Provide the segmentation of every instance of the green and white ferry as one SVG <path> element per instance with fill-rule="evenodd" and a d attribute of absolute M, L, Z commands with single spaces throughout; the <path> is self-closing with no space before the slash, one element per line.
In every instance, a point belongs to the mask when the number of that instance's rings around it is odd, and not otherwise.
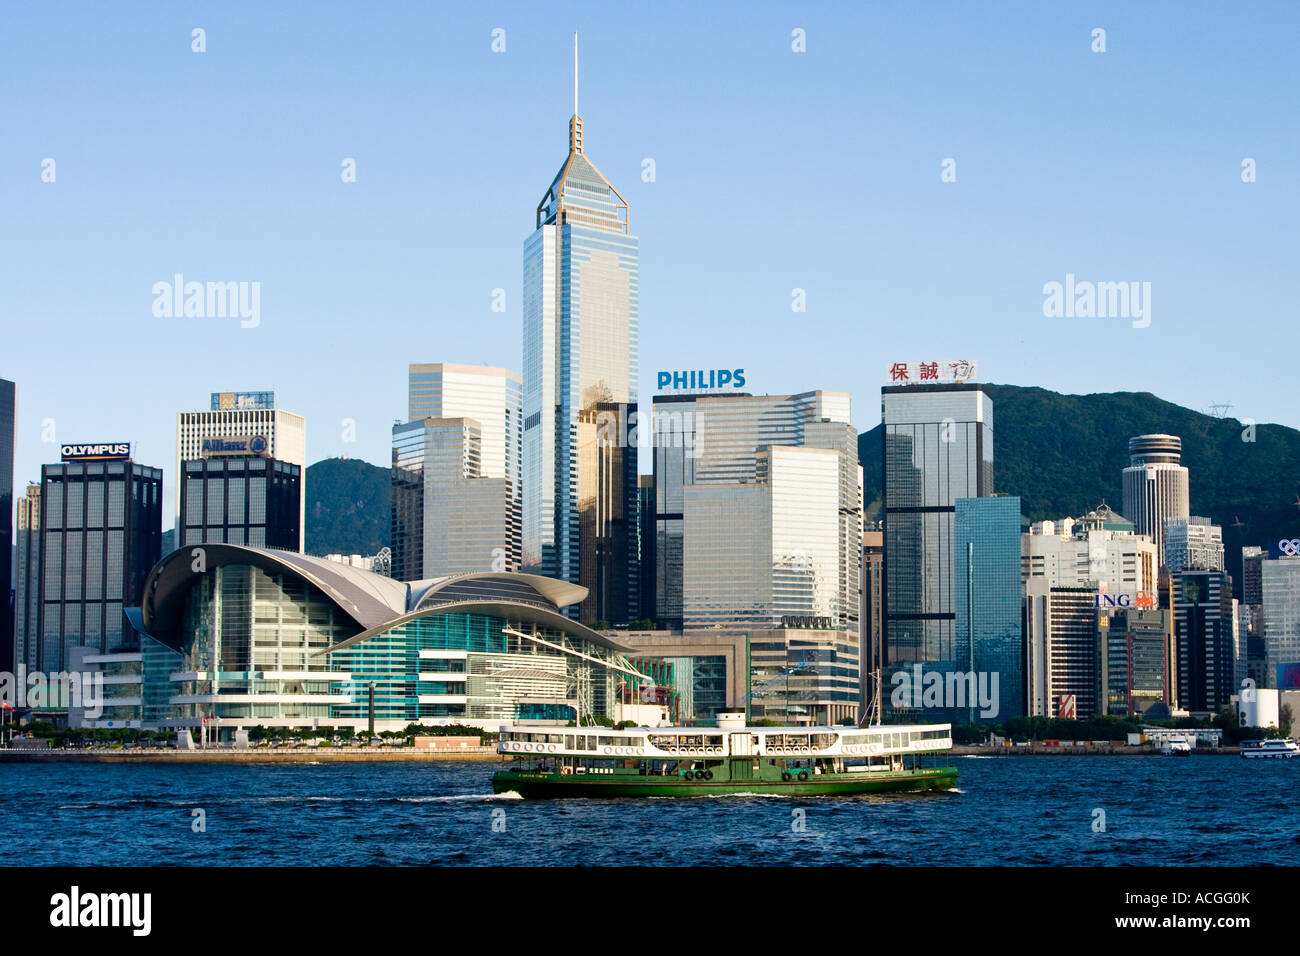
<path fill-rule="evenodd" d="M 945 790 L 955 787 L 958 772 L 940 756 L 952 748 L 951 724 L 850 727 L 746 727 L 743 714 L 719 714 L 717 727 L 630 728 L 515 726 L 502 727 L 497 751 L 512 764 L 493 776 L 494 793 L 514 792 L 525 798 L 578 797 L 711 796 L 747 793 L 798 795 L 821 795 Z"/>

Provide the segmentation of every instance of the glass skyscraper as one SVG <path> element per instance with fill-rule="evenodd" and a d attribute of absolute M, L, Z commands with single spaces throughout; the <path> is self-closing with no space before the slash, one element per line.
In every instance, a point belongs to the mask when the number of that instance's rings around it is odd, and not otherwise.
<path fill-rule="evenodd" d="M 884 692 L 888 697 L 895 672 L 921 663 L 923 670 L 948 671 L 958 664 L 954 567 L 957 544 L 953 522 L 957 499 L 986 497 L 993 493 L 993 433 L 992 402 L 978 383 L 899 386 L 882 387 L 884 499 L 883 503 L 885 596 L 884 607 Z"/>
<path fill-rule="evenodd" d="M 997 722 L 1025 714 L 1021 609 L 1021 503 L 1019 497 L 958 498 L 954 511 L 955 638 L 957 671 L 998 675 L 997 715 L 981 716 L 977 707 L 969 705 L 962 719 L 972 722 L 981 720 Z"/>
<path fill-rule="evenodd" d="M 181 502 L 181 519 L 177 529 L 176 546 L 180 548 L 203 543 L 221 543 L 298 550 L 301 537 L 299 522 L 301 511 L 301 468 L 295 464 L 252 455 L 227 457 L 206 457 L 183 462 L 179 495 Z"/>
<path fill-rule="evenodd" d="M 11 587 L 13 570 L 11 566 L 14 542 L 12 518 L 14 510 L 13 490 L 14 454 L 16 423 L 16 384 L 0 378 L 0 671 L 14 671 L 15 656 L 13 594 Z"/>
<path fill-rule="evenodd" d="M 523 259 L 523 376 L 524 450 L 522 563 L 526 569 L 588 587 L 592 596 L 579 610 L 584 620 L 624 616 L 617 607 L 601 607 L 611 595 L 637 588 L 636 549 L 625 544 L 636 540 L 637 490 L 636 443 L 627 441 L 624 427 L 612 427 L 624 407 L 622 425 L 629 424 L 638 399 L 638 240 L 630 232 L 627 202 L 584 154 L 582 119 L 576 113 L 569 126 L 569 155 L 536 209 L 534 232 L 525 241 Z M 617 461 L 604 461 L 590 449 L 603 446 L 618 449 Z M 609 542 L 597 556 L 597 536 Z"/>

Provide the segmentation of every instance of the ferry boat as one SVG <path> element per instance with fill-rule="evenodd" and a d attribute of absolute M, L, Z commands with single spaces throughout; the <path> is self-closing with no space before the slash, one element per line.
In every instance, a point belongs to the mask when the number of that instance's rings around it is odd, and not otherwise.
<path fill-rule="evenodd" d="M 1249 759 L 1274 758 L 1288 759 L 1300 756 L 1300 746 L 1290 739 L 1270 739 L 1264 740 L 1242 741 L 1241 757 Z"/>
<path fill-rule="evenodd" d="M 516 726 L 502 727 L 497 750 L 511 765 L 493 775 L 494 793 L 515 792 L 525 798 L 576 797 L 711 796 L 744 793 L 819 795 L 944 790 L 956 786 L 957 770 L 936 756 L 952 749 L 951 724 L 850 727 L 746 727 L 743 714 L 722 714 L 716 727 L 629 728 Z"/>

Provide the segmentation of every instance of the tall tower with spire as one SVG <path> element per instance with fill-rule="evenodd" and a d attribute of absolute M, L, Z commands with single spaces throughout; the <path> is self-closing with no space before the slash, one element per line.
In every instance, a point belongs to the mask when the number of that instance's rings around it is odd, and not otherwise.
<path fill-rule="evenodd" d="M 577 609 L 584 622 L 624 623 L 638 612 L 637 456 L 634 427 L 638 388 L 638 241 L 630 232 L 628 203 L 585 154 L 583 121 L 578 112 L 577 35 L 574 40 L 574 113 L 569 122 L 568 155 L 537 206 L 533 233 L 525 240 L 523 260 L 523 492 L 523 568 L 586 586 L 590 595 Z"/>

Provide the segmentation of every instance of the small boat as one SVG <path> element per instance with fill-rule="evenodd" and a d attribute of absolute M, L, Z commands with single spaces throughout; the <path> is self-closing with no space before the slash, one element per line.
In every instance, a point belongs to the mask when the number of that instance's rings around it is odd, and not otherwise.
<path fill-rule="evenodd" d="M 711 796 L 754 793 L 806 796 L 953 789 L 958 772 L 935 755 L 952 750 L 951 724 L 844 727 L 746 727 L 743 714 L 720 714 L 716 727 L 675 727 L 612 729 L 592 727 L 509 726 L 501 728 L 497 751 L 512 764 L 493 776 L 494 793 L 516 792 L 524 798 L 579 797 Z"/>
<path fill-rule="evenodd" d="M 1192 742 L 1184 737 L 1183 739 L 1175 739 L 1168 742 L 1161 748 L 1161 753 L 1165 755 L 1180 756 L 1189 756 L 1192 752 Z"/>
<path fill-rule="evenodd" d="M 1286 759 L 1300 756 L 1300 746 L 1290 739 L 1270 739 L 1264 740 L 1242 741 L 1241 757 L 1249 759 L 1279 758 Z"/>

